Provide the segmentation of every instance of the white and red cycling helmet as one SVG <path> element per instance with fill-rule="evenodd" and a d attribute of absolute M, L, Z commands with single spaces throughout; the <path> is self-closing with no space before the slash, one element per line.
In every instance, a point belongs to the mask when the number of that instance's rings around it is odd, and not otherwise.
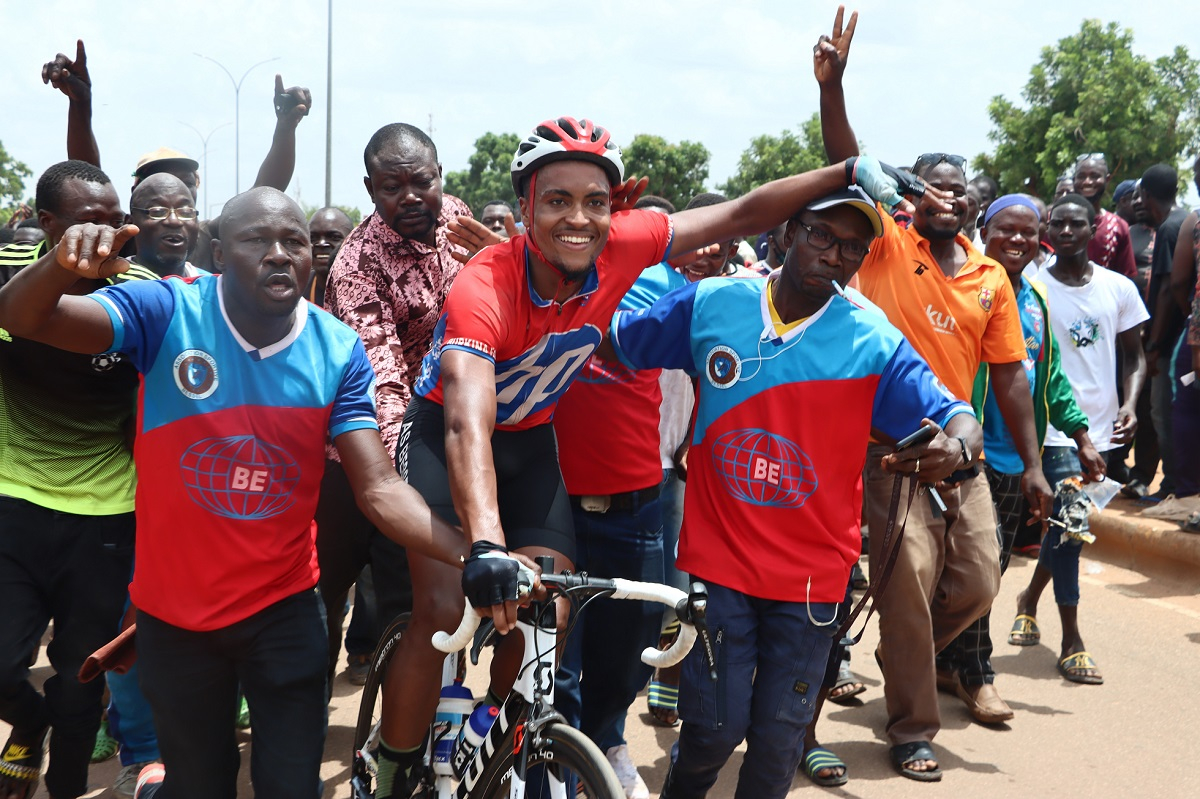
<path fill-rule="evenodd" d="M 536 127 L 531 135 L 521 142 L 511 164 L 511 175 L 514 189 L 518 197 L 523 196 L 522 185 L 526 177 L 549 163 L 565 160 L 580 160 L 592 162 L 604 169 L 613 188 L 622 182 L 624 173 L 620 150 L 612 140 L 608 131 L 587 119 L 577 120 L 571 117 L 561 117 L 554 120 L 547 120 Z"/>

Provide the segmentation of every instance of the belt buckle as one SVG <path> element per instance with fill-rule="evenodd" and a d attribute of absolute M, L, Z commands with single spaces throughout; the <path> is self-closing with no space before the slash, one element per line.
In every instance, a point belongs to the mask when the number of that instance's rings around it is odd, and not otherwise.
<path fill-rule="evenodd" d="M 587 495 L 580 498 L 580 506 L 582 510 L 586 512 L 605 513 L 611 508 L 611 498 L 607 495 Z"/>

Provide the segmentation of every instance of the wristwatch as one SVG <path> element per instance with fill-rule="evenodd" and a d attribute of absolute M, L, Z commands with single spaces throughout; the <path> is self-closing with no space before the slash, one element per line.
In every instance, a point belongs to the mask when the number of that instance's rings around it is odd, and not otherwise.
<path fill-rule="evenodd" d="M 960 436 L 956 436 L 955 438 L 960 444 L 963 459 L 961 466 L 963 468 L 967 467 L 972 462 L 972 453 L 964 437 Z"/>

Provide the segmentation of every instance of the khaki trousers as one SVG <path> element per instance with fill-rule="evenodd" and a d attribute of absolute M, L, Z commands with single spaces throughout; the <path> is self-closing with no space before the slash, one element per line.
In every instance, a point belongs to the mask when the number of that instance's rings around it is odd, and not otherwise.
<path fill-rule="evenodd" d="M 997 524 L 986 476 L 982 473 L 941 494 L 948 510 L 940 519 L 934 516 L 925 492 L 919 492 L 908 514 L 905 534 L 894 570 L 882 596 L 877 597 L 885 696 L 888 715 L 886 734 L 893 745 L 917 741 L 932 741 L 941 726 L 935 676 L 935 655 L 988 610 L 999 589 L 1000 575 Z M 867 520 L 870 530 L 870 573 L 873 582 L 885 560 L 883 541 L 894 476 L 880 469 L 880 459 L 891 449 L 872 445 L 869 449 L 864 478 Z M 903 521 L 908 479 L 902 489 L 899 525 Z"/>

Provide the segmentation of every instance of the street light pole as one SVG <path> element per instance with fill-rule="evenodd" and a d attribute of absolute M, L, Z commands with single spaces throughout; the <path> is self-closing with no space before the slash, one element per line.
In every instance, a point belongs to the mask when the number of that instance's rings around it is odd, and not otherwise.
<path fill-rule="evenodd" d="M 190 124 L 182 121 L 178 122 L 188 127 L 196 133 L 201 140 L 203 145 L 202 158 L 202 167 L 203 171 L 202 184 L 204 189 L 203 200 L 203 206 L 207 209 L 208 205 L 207 200 L 208 181 L 207 156 L 208 141 L 215 132 L 230 125 L 232 123 L 225 123 L 211 130 L 208 135 L 204 135 L 196 128 Z"/>
<path fill-rule="evenodd" d="M 324 205 L 328 207 L 332 204 L 331 199 L 332 123 L 332 106 L 333 102 L 332 89 L 332 8 L 333 0 L 328 0 L 327 47 L 327 63 L 326 128 L 325 191 Z"/>
<path fill-rule="evenodd" d="M 231 73 L 220 61 L 194 51 L 195 55 L 210 61 L 220 67 L 230 79 L 235 91 L 235 194 L 240 193 L 240 89 L 243 82 L 249 73 L 259 66 L 280 59 L 276 57 L 261 61 L 248 68 L 241 78 L 235 80 Z"/>

